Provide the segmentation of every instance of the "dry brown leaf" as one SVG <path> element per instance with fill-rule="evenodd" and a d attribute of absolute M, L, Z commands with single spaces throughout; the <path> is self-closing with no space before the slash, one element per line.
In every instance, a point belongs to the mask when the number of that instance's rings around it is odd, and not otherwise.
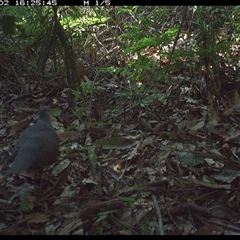
<path fill-rule="evenodd" d="M 223 228 L 219 226 L 212 224 L 207 224 L 201 227 L 196 231 L 196 235 L 218 235 L 223 232 Z"/>
<path fill-rule="evenodd" d="M 48 219 L 45 214 L 39 213 L 34 213 L 29 216 L 30 218 L 28 221 L 28 223 L 44 223 L 48 221 L 49 221 L 49 217 Z"/>
<path fill-rule="evenodd" d="M 130 225 L 137 225 L 141 220 L 141 219 L 145 217 L 147 213 L 149 213 L 153 208 L 152 206 L 147 208 L 141 209 L 139 209 L 133 212 L 134 211 L 123 211 L 121 215 L 120 216 L 120 221 L 121 221 Z"/>
<path fill-rule="evenodd" d="M 217 189 L 231 189 L 231 185 L 229 184 L 215 184 L 203 182 L 198 180 L 191 176 L 189 176 L 189 181 L 191 178 L 191 182 L 195 183 L 194 184 L 210 188 Z"/>
<path fill-rule="evenodd" d="M 77 140 L 78 136 L 79 136 L 78 133 L 79 132 L 73 131 L 67 131 L 69 132 L 64 132 L 58 133 L 59 138 L 61 142 L 69 141 L 73 141 Z"/>
<path fill-rule="evenodd" d="M 99 145 L 103 148 L 102 149 L 110 150 L 111 149 L 125 149 L 130 148 L 134 146 L 139 142 L 137 137 L 127 136 L 129 137 L 117 137 L 105 138 L 99 139 L 95 141 L 94 145 Z"/>
<path fill-rule="evenodd" d="M 32 113 L 37 110 L 35 108 L 23 107 L 19 109 L 18 108 L 18 113 L 20 111 L 28 113 Z"/>
<path fill-rule="evenodd" d="M 62 229 L 61 230 L 58 234 L 59 235 L 69 235 L 70 233 L 81 225 L 82 225 L 82 221 L 79 219 L 75 219 L 77 220 L 72 220 L 69 224 Z"/>
<path fill-rule="evenodd" d="M 152 129 L 151 124 L 144 119 L 142 118 L 140 118 L 140 122 L 148 131 L 153 132 L 153 127 Z"/>
<path fill-rule="evenodd" d="M 7 132 L 7 130 L 6 132 L 7 128 L 5 126 L 1 128 L 0 131 L 0 137 L 2 137 L 6 136 Z"/>
<path fill-rule="evenodd" d="M 24 120 L 19 122 L 18 122 L 14 124 L 11 130 L 11 133 L 19 132 L 22 131 L 27 128 L 27 125 L 28 127 L 31 121 L 27 119 Z"/>

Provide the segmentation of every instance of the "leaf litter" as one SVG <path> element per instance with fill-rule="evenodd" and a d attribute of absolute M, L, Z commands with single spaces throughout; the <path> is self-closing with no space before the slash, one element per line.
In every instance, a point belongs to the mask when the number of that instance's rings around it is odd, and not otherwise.
<path fill-rule="evenodd" d="M 208 234 L 239 234 L 239 203 L 240 199 L 239 182 L 240 157 L 239 116 L 239 96 L 237 91 L 231 95 L 232 103 L 224 94 L 221 105 L 207 104 L 205 98 L 201 76 L 187 74 L 183 77 L 181 73 L 170 75 L 169 84 L 158 82 L 155 87 L 157 92 L 147 92 L 148 82 L 155 77 L 145 73 L 143 78 L 138 81 L 147 87 L 132 98 L 119 90 L 119 82 L 111 80 L 95 78 L 95 72 L 90 70 L 82 77 L 86 80 L 93 79 L 95 93 L 90 97 L 85 93 L 85 101 L 75 100 L 75 109 L 68 103 L 68 88 L 58 89 L 49 104 L 53 114 L 52 121 L 61 141 L 60 146 L 60 156 L 58 161 L 44 171 L 42 190 L 40 187 L 40 178 L 32 174 L 22 174 L 5 177 L 3 172 L 8 168 L 10 161 L 8 161 L 14 141 L 18 135 L 35 118 L 34 109 L 38 108 L 40 102 L 45 101 L 47 93 L 52 95 L 50 83 L 43 84 L 35 97 L 29 95 L 18 102 L 13 99 L 13 92 L 0 96 L 5 105 L 0 115 L 5 117 L 0 126 L 2 164 L 0 174 L 1 183 L 0 202 L 0 234 L 43 234 L 50 235 L 59 234 L 63 235 L 76 234 L 118 234 L 122 235 L 133 234 L 197 235 Z M 149 59 L 159 57 L 154 47 L 145 49 Z M 11 81 L 5 81 L 1 89 L 11 89 Z M 131 63 L 132 59 L 121 59 L 117 56 L 124 64 Z M 26 107 L 26 103 L 31 103 L 32 108 Z M 216 98 L 209 93 L 208 99 Z M 57 82 L 65 79 L 50 79 Z"/>

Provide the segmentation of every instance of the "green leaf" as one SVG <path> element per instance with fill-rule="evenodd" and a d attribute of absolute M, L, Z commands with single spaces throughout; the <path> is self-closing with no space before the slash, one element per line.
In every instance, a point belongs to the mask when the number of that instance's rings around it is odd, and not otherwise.
<path fill-rule="evenodd" d="M 34 207 L 34 205 L 33 204 L 28 202 L 22 201 L 20 204 L 20 210 L 24 212 L 30 212 Z"/>
<path fill-rule="evenodd" d="M 196 123 L 192 123 L 195 125 L 192 125 L 189 129 L 193 131 L 195 131 L 202 128 L 204 126 L 205 122 L 205 120 L 202 120 Z"/>
<path fill-rule="evenodd" d="M 57 117 L 61 115 L 61 110 L 59 108 L 55 108 L 51 110 L 51 112 L 53 115 L 53 116 Z"/>

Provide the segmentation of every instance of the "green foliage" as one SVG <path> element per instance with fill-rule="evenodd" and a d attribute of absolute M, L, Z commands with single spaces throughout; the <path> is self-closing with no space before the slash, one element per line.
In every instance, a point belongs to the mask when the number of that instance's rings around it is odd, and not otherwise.
<path fill-rule="evenodd" d="M 94 90 L 93 87 L 94 83 L 91 81 L 85 81 L 87 82 L 82 82 L 81 85 L 82 88 L 85 93 L 88 94 L 92 95 Z"/>
<path fill-rule="evenodd" d="M 182 18 L 181 7 L 169 6 L 132 6 L 124 6 L 105 8 L 86 8 L 78 6 L 38 7 L 27 6 L 23 7 L 15 7 L 9 6 L 1 9 L 1 17 L 0 21 L 1 29 L 0 35 L 11 37 L 15 40 L 9 42 L 7 38 L 2 37 L 0 41 L 3 51 L 11 53 L 23 53 L 29 63 L 43 75 L 48 71 L 49 76 L 60 76 L 61 81 L 51 85 L 65 84 L 65 88 L 69 88 L 73 96 L 74 103 L 81 101 L 87 95 L 95 95 L 95 81 L 83 81 L 78 77 L 75 54 L 96 66 L 97 72 L 117 81 L 119 85 L 125 88 L 126 99 L 120 94 L 116 94 L 117 104 L 121 104 L 127 99 L 131 99 L 137 103 L 144 105 L 144 101 L 139 100 L 140 94 L 156 94 L 159 84 L 164 85 L 168 84 L 171 77 L 176 71 L 184 71 L 192 74 L 202 71 L 203 66 L 208 65 L 205 69 L 211 71 L 214 76 L 219 76 L 221 65 L 221 58 L 218 52 L 230 53 L 232 44 L 240 40 L 239 34 L 240 30 L 240 15 L 238 6 L 227 7 L 223 6 L 189 6 L 186 19 L 181 30 L 180 25 Z M 98 65 L 89 58 L 90 53 L 85 49 L 96 47 L 96 54 L 100 61 Z M 109 46 L 105 41 L 110 37 L 113 41 L 109 48 L 120 47 L 119 55 L 108 54 Z M 116 35 L 105 35 L 105 29 L 110 29 L 112 25 L 120 30 Z M 120 67 L 115 63 L 122 58 L 126 58 L 125 65 Z M 152 47 L 157 51 L 156 56 L 152 53 L 148 54 L 145 49 Z M 33 73 L 28 67 L 24 68 L 25 76 L 29 76 Z M 235 59 L 227 56 L 227 63 L 234 63 Z M 162 65 L 162 60 L 169 59 L 171 55 L 171 62 Z M 105 64 L 107 53 L 111 60 Z M 116 107 L 114 111 L 121 111 L 123 107 Z M 139 87 L 142 82 L 147 83 L 143 87 Z M 192 59 L 198 59 L 198 64 Z M 90 69 L 94 71 L 95 67 Z"/>
<path fill-rule="evenodd" d="M 14 31 L 17 37 L 24 39 L 28 37 L 27 42 L 25 43 L 29 44 L 29 40 L 34 39 L 39 32 L 44 30 L 44 26 L 46 26 L 46 22 L 50 20 L 49 18 L 51 13 L 51 8 L 47 7 L 42 7 L 41 10 L 37 7 L 29 7 L 31 6 L 23 7 L 17 6 L 11 7 L 13 6 L 3 7 L 2 14 L 5 16 L 9 15 L 10 16 L 14 17 L 15 21 L 15 27 Z M 35 21 L 39 19 L 41 21 Z"/>
<path fill-rule="evenodd" d="M 76 101 L 76 102 L 82 99 L 81 91 L 78 89 L 76 90 L 72 90 L 72 92 L 74 96 L 74 101 Z"/>
<path fill-rule="evenodd" d="M 133 209 L 137 209 L 136 208 L 134 205 L 135 199 L 134 198 L 126 197 L 120 197 L 119 195 L 118 199 L 123 201 L 126 207 L 129 207 Z"/>
<path fill-rule="evenodd" d="M 96 149 L 94 148 L 90 151 L 89 151 L 88 155 L 88 159 L 91 161 L 95 161 L 98 157 L 98 156 L 94 150 Z"/>
<path fill-rule="evenodd" d="M 139 197 L 140 199 L 145 197 L 149 195 L 151 193 L 143 190 L 135 183 L 133 187 L 133 190 L 137 191 L 139 195 Z"/>
<path fill-rule="evenodd" d="M 4 107 L 0 106 L 0 110 L 1 118 L 2 118 L 5 111 Z"/>
<path fill-rule="evenodd" d="M 69 144 L 64 145 L 64 148 L 62 148 L 62 153 L 65 154 L 71 153 L 73 150 L 74 149 L 79 149 L 80 151 L 81 147 L 82 146 L 78 146 L 74 145 L 73 147 L 73 145 L 69 143 Z"/>
<path fill-rule="evenodd" d="M 119 211 L 115 210 L 108 210 L 110 211 L 105 211 L 98 213 L 98 217 L 96 221 L 97 222 L 99 222 L 107 218 L 107 217 L 113 215 L 111 214 L 116 213 Z"/>
<path fill-rule="evenodd" d="M 148 224 L 148 221 L 145 222 L 140 224 L 139 228 L 141 232 L 141 235 L 151 234 L 152 228 L 153 227 Z"/>
<path fill-rule="evenodd" d="M 62 112 L 61 111 L 59 108 L 53 108 L 55 109 L 51 109 L 51 114 L 52 112 L 53 116 L 58 117 L 60 116 Z"/>
<path fill-rule="evenodd" d="M 24 201 L 23 200 L 20 204 L 20 210 L 24 212 L 29 212 L 33 210 L 34 206 L 32 203 Z"/>
<path fill-rule="evenodd" d="M 16 20 L 14 16 L 6 15 L 2 17 L 0 21 L 0 24 L 2 28 L 4 34 L 6 35 L 10 34 L 10 35 L 14 34 L 15 26 L 15 20 Z"/>
<path fill-rule="evenodd" d="M 157 35 L 153 37 L 145 37 L 149 34 L 140 29 L 136 26 L 132 26 L 130 25 L 125 27 L 127 32 L 118 37 L 121 39 L 126 39 L 126 41 L 129 45 L 130 46 L 126 48 L 124 53 L 125 55 L 129 53 L 136 53 L 136 52 L 140 54 L 140 51 L 145 49 L 146 47 L 151 46 L 158 46 L 163 43 L 165 44 L 169 44 L 173 41 L 178 29 L 179 28 L 175 27 L 169 29 L 165 32 L 160 35 L 161 36 Z"/>

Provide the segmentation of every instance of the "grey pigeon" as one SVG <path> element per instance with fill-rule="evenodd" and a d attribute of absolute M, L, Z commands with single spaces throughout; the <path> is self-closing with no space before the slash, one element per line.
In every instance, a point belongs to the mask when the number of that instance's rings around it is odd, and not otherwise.
<path fill-rule="evenodd" d="M 32 126 L 26 129 L 21 135 L 17 141 L 13 150 L 12 155 L 13 163 L 10 168 L 6 172 L 6 174 L 19 173 L 29 170 L 34 170 L 43 169 L 45 166 L 50 165 L 56 161 L 58 156 L 59 148 L 59 138 L 52 125 L 49 118 L 49 111 L 48 107 L 44 106 L 40 108 L 38 121 Z"/>

